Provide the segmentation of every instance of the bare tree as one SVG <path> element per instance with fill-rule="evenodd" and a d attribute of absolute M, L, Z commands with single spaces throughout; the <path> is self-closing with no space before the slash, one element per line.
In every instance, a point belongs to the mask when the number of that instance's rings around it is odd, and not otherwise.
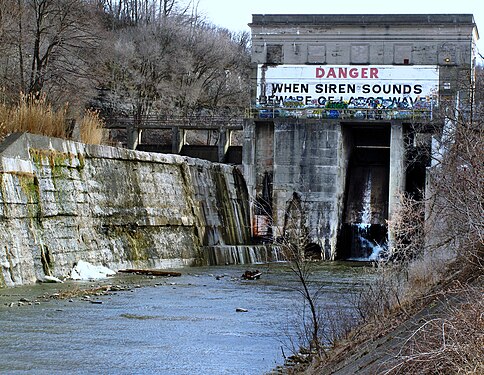
<path fill-rule="evenodd" d="M 186 53 L 184 57 L 184 66 L 186 70 L 175 84 L 177 93 L 176 100 L 180 108 L 185 108 L 185 112 L 189 110 L 197 110 L 201 108 L 240 107 L 248 102 L 248 55 L 246 48 L 227 31 L 208 25 L 201 24 L 197 26 L 195 32 L 188 30 L 180 41 Z"/>
<path fill-rule="evenodd" d="M 51 102 L 61 105 L 66 102 L 68 96 L 70 102 L 82 102 L 82 107 L 87 97 L 92 94 L 96 70 L 102 36 L 97 9 L 89 1 L 81 0 L 19 0 L 6 3 L 10 4 L 9 22 L 1 24 L 8 32 L 8 41 L 5 45 L 7 50 L 0 58 L 0 66 L 6 70 L 0 83 L 8 92 L 12 101 L 16 101 L 20 92 L 31 94 L 38 99 L 45 92 Z"/>
<path fill-rule="evenodd" d="M 15 27 L 15 20 L 17 16 L 18 10 L 16 5 L 14 2 L 5 0 L 0 0 L 0 51 L 4 51 L 9 46 L 14 43 L 15 35 L 14 37 L 13 31 Z"/>
<path fill-rule="evenodd" d="M 121 28 L 145 25 L 157 23 L 166 18 L 173 15 L 182 15 L 187 14 L 191 6 L 191 1 L 173 0 L 97 0 L 97 5 L 108 17 L 110 28 L 113 30 Z"/>
<path fill-rule="evenodd" d="M 27 11 L 32 20 L 32 27 L 28 30 L 31 38 L 30 55 L 30 77 L 28 85 L 28 92 L 35 95 L 46 90 L 58 91 L 58 86 L 66 87 L 67 83 L 72 84 L 89 77 L 94 55 L 99 47 L 97 30 L 92 18 L 93 12 L 80 0 L 30 0 L 27 4 Z"/>
<path fill-rule="evenodd" d="M 110 80 L 104 83 L 110 90 L 113 96 L 120 106 L 124 105 L 130 108 L 129 113 L 139 117 L 150 113 L 152 109 L 159 111 L 170 111 L 173 107 L 173 88 L 171 81 L 179 68 L 176 63 L 183 50 L 177 48 L 177 42 L 178 34 L 183 30 L 183 22 L 176 22 L 178 19 L 173 19 L 162 27 L 154 24 L 125 30 L 119 33 L 114 48 L 114 54 L 107 65 Z"/>
<path fill-rule="evenodd" d="M 276 227 L 272 236 L 274 240 L 274 245 L 280 248 L 282 255 L 290 270 L 294 275 L 297 282 L 297 290 L 302 298 L 302 303 L 297 302 L 297 318 L 291 322 L 295 327 L 296 339 L 289 334 L 290 349 L 294 352 L 295 358 L 300 359 L 300 354 L 312 356 L 326 356 L 325 347 L 330 343 L 334 343 L 335 337 L 343 333 L 344 329 L 343 325 L 334 324 L 334 316 L 322 308 L 320 301 L 322 288 L 314 278 L 315 271 L 311 248 L 311 237 L 306 224 L 307 219 L 305 214 L 306 210 L 304 201 L 299 193 L 294 192 L 291 197 L 286 203 L 286 208 L 284 218 L 284 224 L 282 228 Z M 268 198 L 264 193 L 264 197 L 259 197 L 253 202 L 254 208 L 258 214 L 267 217 L 269 226 L 273 218 L 271 207 Z M 339 310 L 340 315 L 344 314 L 343 310 Z"/>
<path fill-rule="evenodd" d="M 130 107 L 130 114 L 140 118 L 148 113 L 174 113 L 186 115 L 200 112 L 207 109 L 216 111 L 222 108 L 240 111 L 248 101 L 248 76 L 249 56 L 246 35 L 234 35 L 186 15 L 172 15 L 167 17 L 163 21 L 124 29 L 118 32 L 113 56 L 107 63 L 109 78 L 103 85 L 108 88 L 117 102 L 125 101 L 125 105 Z"/>
<path fill-rule="evenodd" d="M 17 24 L 21 31 L 22 24 L 20 22 L 20 8 L 16 2 L 4 0 L 0 0 L 0 85 L 5 96 L 3 99 L 12 102 L 17 98 L 12 98 L 12 91 L 18 93 L 17 83 L 20 81 L 17 79 L 18 73 L 23 78 L 23 73 L 21 68 L 19 72 L 15 57 L 18 53 L 22 57 L 22 49 L 21 45 L 22 35 L 17 33 Z M 20 79 L 21 87 L 23 87 L 23 80 Z"/>
<path fill-rule="evenodd" d="M 299 195 L 294 193 L 286 211 L 283 236 L 281 238 L 281 244 L 283 251 L 284 257 L 288 260 L 291 271 L 295 274 L 300 286 L 300 292 L 303 298 L 304 302 L 309 308 L 309 322 L 303 321 L 304 331 L 307 335 L 310 353 L 321 355 L 325 353 L 323 349 L 323 331 L 322 312 L 317 302 L 320 289 L 311 282 L 311 276 L 313 268 L 305 253 L 309 243 L 309 234 L 306 230 L 303 203 Z"/>
<path fill-rule="evenodd" d="M 427 228 L 428 236 L 431 240 L 426 242 L 427 247 L 456 249 L 456 256 L 467 263 L 471 262 L 481 269 L 484 264 L 483 252 L 484 248 L 484 155 L 482 151 L 484 146 L 484 108 L 481 101 L 483 93 L 484 78 L 482 74 L 482 69 L 478 69 L 477 83 L 471 82 L 471 86 L 465 86 L 456 100 L 445 113 L 443 120 L 444 125 L 440 133 L 435 136 L 433 142 L 432 165 L 429 172 L 431 177 L 428 210 L 427 214 L 429 224 Z"/>

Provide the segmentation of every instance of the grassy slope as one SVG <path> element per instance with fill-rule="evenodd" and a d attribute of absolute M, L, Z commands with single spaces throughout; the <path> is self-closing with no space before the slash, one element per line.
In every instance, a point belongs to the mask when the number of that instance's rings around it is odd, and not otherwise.
<path fill-rule="evenodd" d="M 424 296 L 413 300 L 404 307 L 396 310 L 387 316 L 378 318 L 354 329 L 348 339 L 340 341 L 336 347 L 331 351 L 328 359 L 314 361 L 309 368 L 300 372 L 306 374 L 451 374 L 457 373 L 468 374 L 484 374 L 484 276 L 481 269 L 470 273 L 461 270 L 453 273 L 442 282 L 434 286 L 431 291 Z"/>

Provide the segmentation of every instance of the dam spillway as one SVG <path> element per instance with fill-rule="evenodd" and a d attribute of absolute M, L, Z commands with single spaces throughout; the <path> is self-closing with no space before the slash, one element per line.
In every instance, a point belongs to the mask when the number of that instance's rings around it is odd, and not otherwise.
<path fill-rule="evenodd" d="M 446 121 L 458 121 L 472 105 L 473 97 L 472 91 L 476 57 L 474 49 L 477 34 L 476 24 L 471 14 L 422 14 L 404 15 L 376 14 L 355 15 L 303 14 L 254 14 L 250 24 L 252 41 L 251 108 L 244 125 L 243 166 L 250 195 L 255 198 L 252 207 L 254 232 L 262 241 L 285 237 L 285 220 L 296 196 L 303 212 L 300 222 L 308 236 L 307 247 L 324 259 L 371 258 L 375 252 L 368 247 L 391 245 L 396 238 L 386 223 L 396 217 L 401 197 L 406 194 L 416 199 L 426 199 L 431 165 L 432 138 L 438 139 Z M 362 220 L 362 213 L 367 213 L 368 220 Z"/>
<path fill-rule="evenodd" d="M 114 270 L 125 268 L 160 268 L 210 264 L 210 262 L 234 263 L 259 259 L 263 252 L 269 260 L 272 253 L 257 247 L 250 248 L 250 226 L 247 190 L 243 177 L 236 167 L 175 155 L 152 154 L 105 146 L 86 145 L 70 141 L 27 134 L 13 134 L 2 143 L 0 151 L 0 286 L 13 286 L 33 283 L 48 276 L 64 278 L 79 260 L 106 266 Z M 229 257 L 235 252 L 251 255 L 246 257 Z M 244 252 L 238 246 L 245 245 Z"/>

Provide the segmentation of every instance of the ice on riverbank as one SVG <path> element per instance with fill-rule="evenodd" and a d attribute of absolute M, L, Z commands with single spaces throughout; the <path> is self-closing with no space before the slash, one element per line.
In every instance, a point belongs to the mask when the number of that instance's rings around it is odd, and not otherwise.
<path fill-rule="evenodd" d="M 77 262 L 77 263 L 71 271 L 70 276 L 71 280 L 85 280 L 100 279 L 108 277 L 116 274 L 116 272 L 106 267 L 102 266 L 96 266 L 88 262 L 86 262 L 81 260 Z"/>

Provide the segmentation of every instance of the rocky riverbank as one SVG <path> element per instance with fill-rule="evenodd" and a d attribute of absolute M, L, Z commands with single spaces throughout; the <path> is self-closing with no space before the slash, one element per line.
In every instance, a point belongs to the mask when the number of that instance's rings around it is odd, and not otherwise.
<path fill-rule="evenodd" d="M 54 300 L 65 300 L 71 302 L 75 300 L 81 300 L 92 303 L 103 303 L 96 297 L 106 296 L 114 294 L 121 291 L 128 292 L 138 288 L 171 284 L 176 285 L 166 278 L 162 278 L 153 276 L 145 276 L 122 274 L 119 273 L 112 277 L 103 279 L 87 281 L 78 281 L 68 280 L 62 283 L 43 283 L 0 290 L 0 296 L 4 305 L 11 308 L 44 304 Z"/>

